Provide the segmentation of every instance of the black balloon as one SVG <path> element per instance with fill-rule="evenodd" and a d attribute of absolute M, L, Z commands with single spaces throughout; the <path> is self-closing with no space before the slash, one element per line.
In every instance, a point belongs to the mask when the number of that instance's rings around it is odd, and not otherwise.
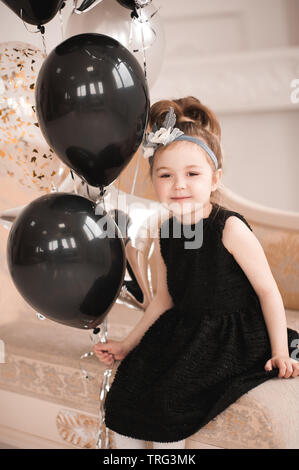
<path fill-rule="evenodd" d="M 129 9 L 134 10 L 136 6 L 135 0 L 117 0 L 118 3 L 124 7 Z"/>
<path fill-rule="evenodd" d="M 39 124 L 46 140 L 63 162 L 71 168 L 89 184 L 93 186 L 105 186 L 114 181 L 129 162 L 140 145 L 147 125 L 149 109 L 148 89 L 143 70 L 133 55 L 117 41 L 105 35 L 91 33 L 73 36 L 60 44 L 48 56 L 41 67 L 36 84 L 36 108 Z"/>
<path fill-rule="evenodd" d="M 27 23 L 35 25 L 41 25 L 45 24 L 54 18 L 60 8 L 62 8 L 65 0 L 0 0 L 5 4 L 18 15 L 18 17 L 22 19 Z"/>
<path fill-rule="evenodd" d="M 15 285 L 22 296 L 36 311 L 54 321 L 78 328 L 94 328 L 102 322 L 118 297 L 125 275 L 126 261 L 124 244 L 120 232 L 112 218 L 97 206 L 97 212 L 101 213 L 95 216 L 95 203 L 81 196 L 65 193 L 54 193 L 40 197 L 30 203 L 21 213 L 15 221 L 10 232 L 7 248 L 7 257 L 9 269 Z"/>

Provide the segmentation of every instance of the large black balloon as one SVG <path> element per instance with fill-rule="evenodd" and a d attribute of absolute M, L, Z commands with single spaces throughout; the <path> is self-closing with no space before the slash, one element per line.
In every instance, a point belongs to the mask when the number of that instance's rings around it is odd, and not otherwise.
<path fill-rule="evenodd" d="M 27 23 L 35 25 L 41 25 L 45 24 L 54 18 L 60 8 L 63 6 L 64 0 L 0 0 L 5 4 L 12 10 L 22 19 Z"/>
<path fill-rule="evenodd" d="M 48 56 L 41 67 L 36 84 L 36 109 L 40 127 L 48 143 L 60 158 L 90 185 L 97 186 L 105 186 L 114 181 L 129 162 L 141 143 L 148 120 L 149 106 L 148 88 L 143 70 L 133 55 L 117 41 L 108 36 L 92 33 L 73 36 L 60 44 Z"/>
<path fill-rule="evenodd" d="M 124 245 L 121 235 L 113 219 L 102 210 L 99 215 L 95 215 L 94 203 L 82 196 L 65 193 L 53 193 L 36 199 L 26 207 L 15 221 L 10 232 L 7 248 L 8 266 L 15 285 L 26 301 L 38 312 L 54 321 L 78 328 L 94 328 L 102 322 L 118 297 L 124 279 L 126 261 Z"/>

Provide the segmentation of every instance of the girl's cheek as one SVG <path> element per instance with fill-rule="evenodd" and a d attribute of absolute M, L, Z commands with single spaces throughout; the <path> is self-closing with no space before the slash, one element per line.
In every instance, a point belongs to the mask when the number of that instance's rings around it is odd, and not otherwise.
<path fill-rule="evenodd" d="M 169 179 L 163 178 L 158 179 L 157 177 L 153 183 L 155 191 L 160 201 L 168 197 L 169 192 L 171 188 L 171 182 Z"/>
<path fill-rule="evenodd" d="M 167 186 L 164 181 L 155 180 L 154 185 L 154 186 L 156 190 L 156 191 L 160 193 L 165 191 L 165 188 L 167 188 Z"/>

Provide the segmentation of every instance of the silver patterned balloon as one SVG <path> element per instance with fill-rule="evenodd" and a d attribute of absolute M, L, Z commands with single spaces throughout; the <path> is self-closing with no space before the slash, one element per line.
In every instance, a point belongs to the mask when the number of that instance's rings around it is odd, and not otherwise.
<path fill-rule="evenodd" d="M 144 7 L 149 5 L 152 1 L 153 0 L 135 0 L 136 5 L 140 7 Z"/>

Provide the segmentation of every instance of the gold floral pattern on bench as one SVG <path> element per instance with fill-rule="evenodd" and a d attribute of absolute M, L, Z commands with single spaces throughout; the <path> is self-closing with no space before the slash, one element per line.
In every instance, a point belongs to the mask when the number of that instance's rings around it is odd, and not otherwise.
<path fill-rule="evenodd" d="M 264 250 L 272 272 L 282 296 L 285 308 L 295 310 L 299 310 L 299 232 L 291 230 L 282 230 L 253 224 L 253 229 Z"/>
<path fill-rule="evenodd" d="M 190 438 L 193 440 L 223 448 L 232 449 L 271 449 L 280 448 L 281 444 L 281 439 L 277 436 L 277 432 L 272 429 L 271 421 L 258 401 L 251 397 L 245 394 Z"/>
<path fill-rule="evenodd" d="M 58 403 L 68 406 L 78 408 L 88 412 L 96 413 L 99 405 L 99 394 L 101 375 L 100 365 L 97 375 L 93 373 L 89 373 L 90 379 L 85 379 L 81 371 L 65 366 L 58 364 L 53 364 L 27 357 L 19 356 L 10 353 L 6 355 L 6 363 L 0 365 L 0 388 L 6 390 Z"/>

